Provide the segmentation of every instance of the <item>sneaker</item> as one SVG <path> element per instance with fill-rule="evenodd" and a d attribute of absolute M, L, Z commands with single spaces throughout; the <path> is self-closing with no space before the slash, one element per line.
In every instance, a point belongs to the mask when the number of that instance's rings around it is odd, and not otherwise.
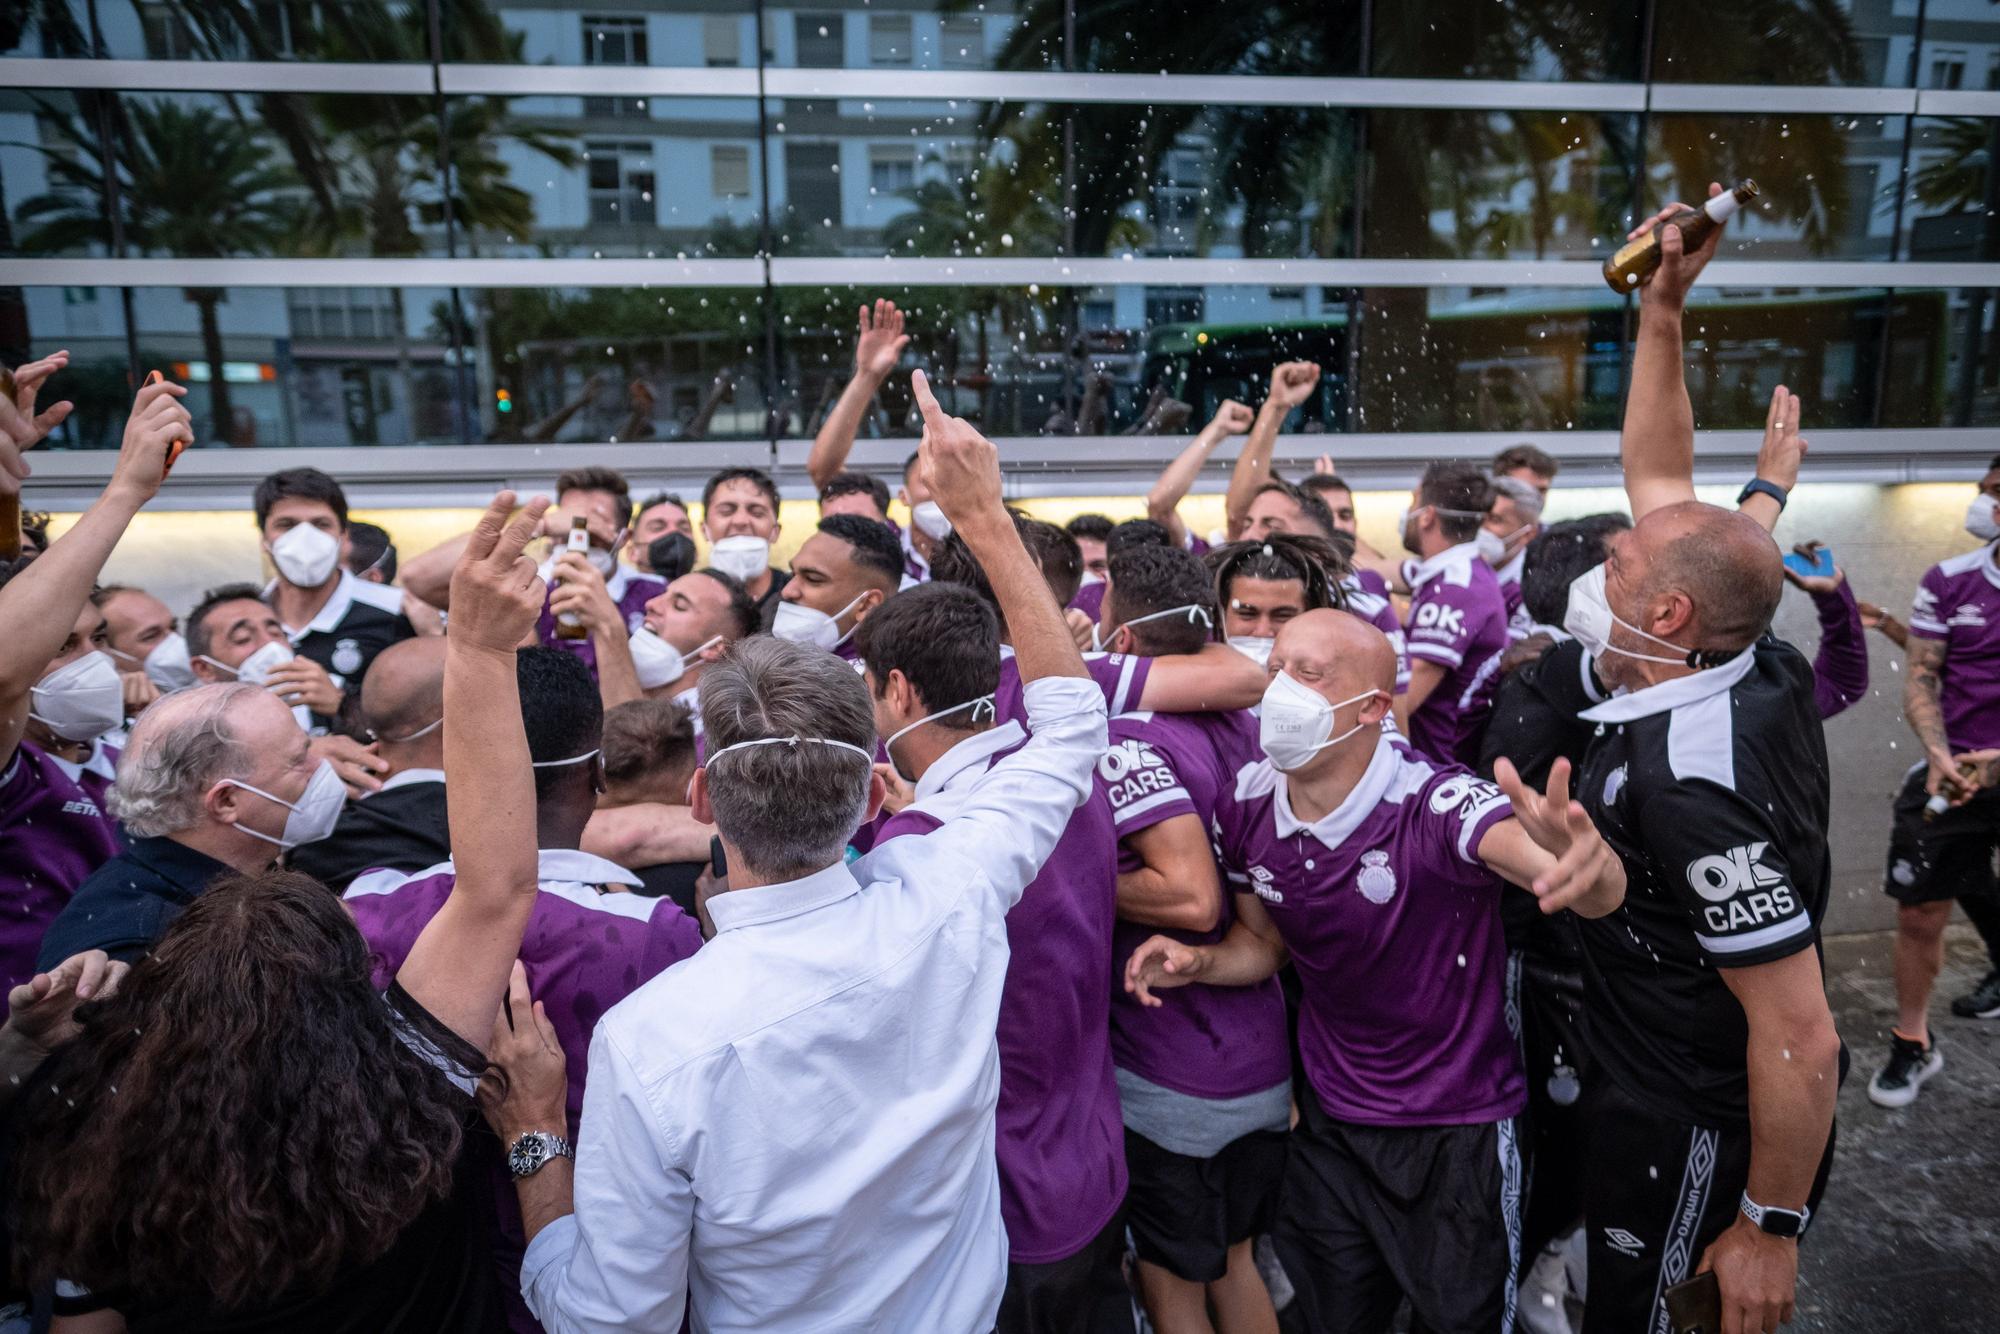
<path fill-rule="evenodd" d="M 1885 1107 L 1903 1107 L 1915 1102 L 1922 1084 L 1942 1068 L 1943 1060 L 1934 1037 L 1927 1047 L 1892 1031 L 1890 1055 L 1886 1065 L 1869 1083 L 1868 1094 L 1872 1102 Z"/>
<path fill-rule="evenodd" d="M 1950 1007 L 1953 1014 L 1960 1017 L 1985 1019 L 2000 1018 L 2000 968 L 1994 968 L 1971 993 L 1953 1000 Z"/>

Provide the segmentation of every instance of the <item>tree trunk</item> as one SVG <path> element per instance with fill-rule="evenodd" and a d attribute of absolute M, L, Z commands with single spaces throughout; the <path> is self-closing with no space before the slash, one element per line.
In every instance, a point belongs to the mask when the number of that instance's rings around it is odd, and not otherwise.
<path fill-rule="evenodd" d="M 403 397 L 404 411 L 407 429 L 407 438 L 399 441 L 383 441 L 394 444 L 415 444 L 420 438 L 417 417 L 417 396 L 409 340 L 406 329 L 406 313 L 404 289 L 399 286 L 390 288 L 399 389 Z"/>
<path fill-rule="evenodd" d="M 223 289 L 209 288 L 185 289 L 185 297 L 198 306 L 203 354 L 209 369 L 209 400 L 212 419 L 208 434 L 210 439 L 231 446 L 236 444 L 228 385 L 224 375 L 224 347 L 216 309 L 224 294 Z"/>

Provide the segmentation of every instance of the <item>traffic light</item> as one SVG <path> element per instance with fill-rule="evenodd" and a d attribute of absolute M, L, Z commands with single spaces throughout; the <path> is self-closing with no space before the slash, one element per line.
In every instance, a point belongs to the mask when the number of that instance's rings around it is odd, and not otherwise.
<path fill-rule="evenodd" d="M 496 411 L 503 414 L 509 413 L 514 409 L 510 391 L 505 388 L 499 388 L 495 390 L 496 404 Z"/>

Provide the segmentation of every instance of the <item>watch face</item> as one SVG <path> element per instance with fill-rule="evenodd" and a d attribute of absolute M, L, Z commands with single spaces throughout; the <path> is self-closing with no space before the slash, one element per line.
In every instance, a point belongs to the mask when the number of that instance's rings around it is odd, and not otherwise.
<path fill-rule="evenodd" d="M 526 1175 L 531 1173 L 545 1161 L 548 1155 L 547 1147 L 541 1137 L 525 1137 L 513 1146 L 509 1153 L 509 1168 L 516 1175 Z"/>

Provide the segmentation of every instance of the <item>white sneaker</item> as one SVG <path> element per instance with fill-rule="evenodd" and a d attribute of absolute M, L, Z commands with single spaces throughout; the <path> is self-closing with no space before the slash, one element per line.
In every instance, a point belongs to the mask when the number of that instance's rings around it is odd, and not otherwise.
<path fill-rule="evenodd" d="M 1870 1081 L 1867 1091 L 1871 1101 L 1881 1106 L 1895 1108 L 1908 1106 L 1915 1101 L 1924 1082 L 1942 1069 L 1944 1062 L 1934 1035 L 1928 1045 L 1921 1045 L 1892 1031 L 1890 1056 L 1886 1064 Z"/>

